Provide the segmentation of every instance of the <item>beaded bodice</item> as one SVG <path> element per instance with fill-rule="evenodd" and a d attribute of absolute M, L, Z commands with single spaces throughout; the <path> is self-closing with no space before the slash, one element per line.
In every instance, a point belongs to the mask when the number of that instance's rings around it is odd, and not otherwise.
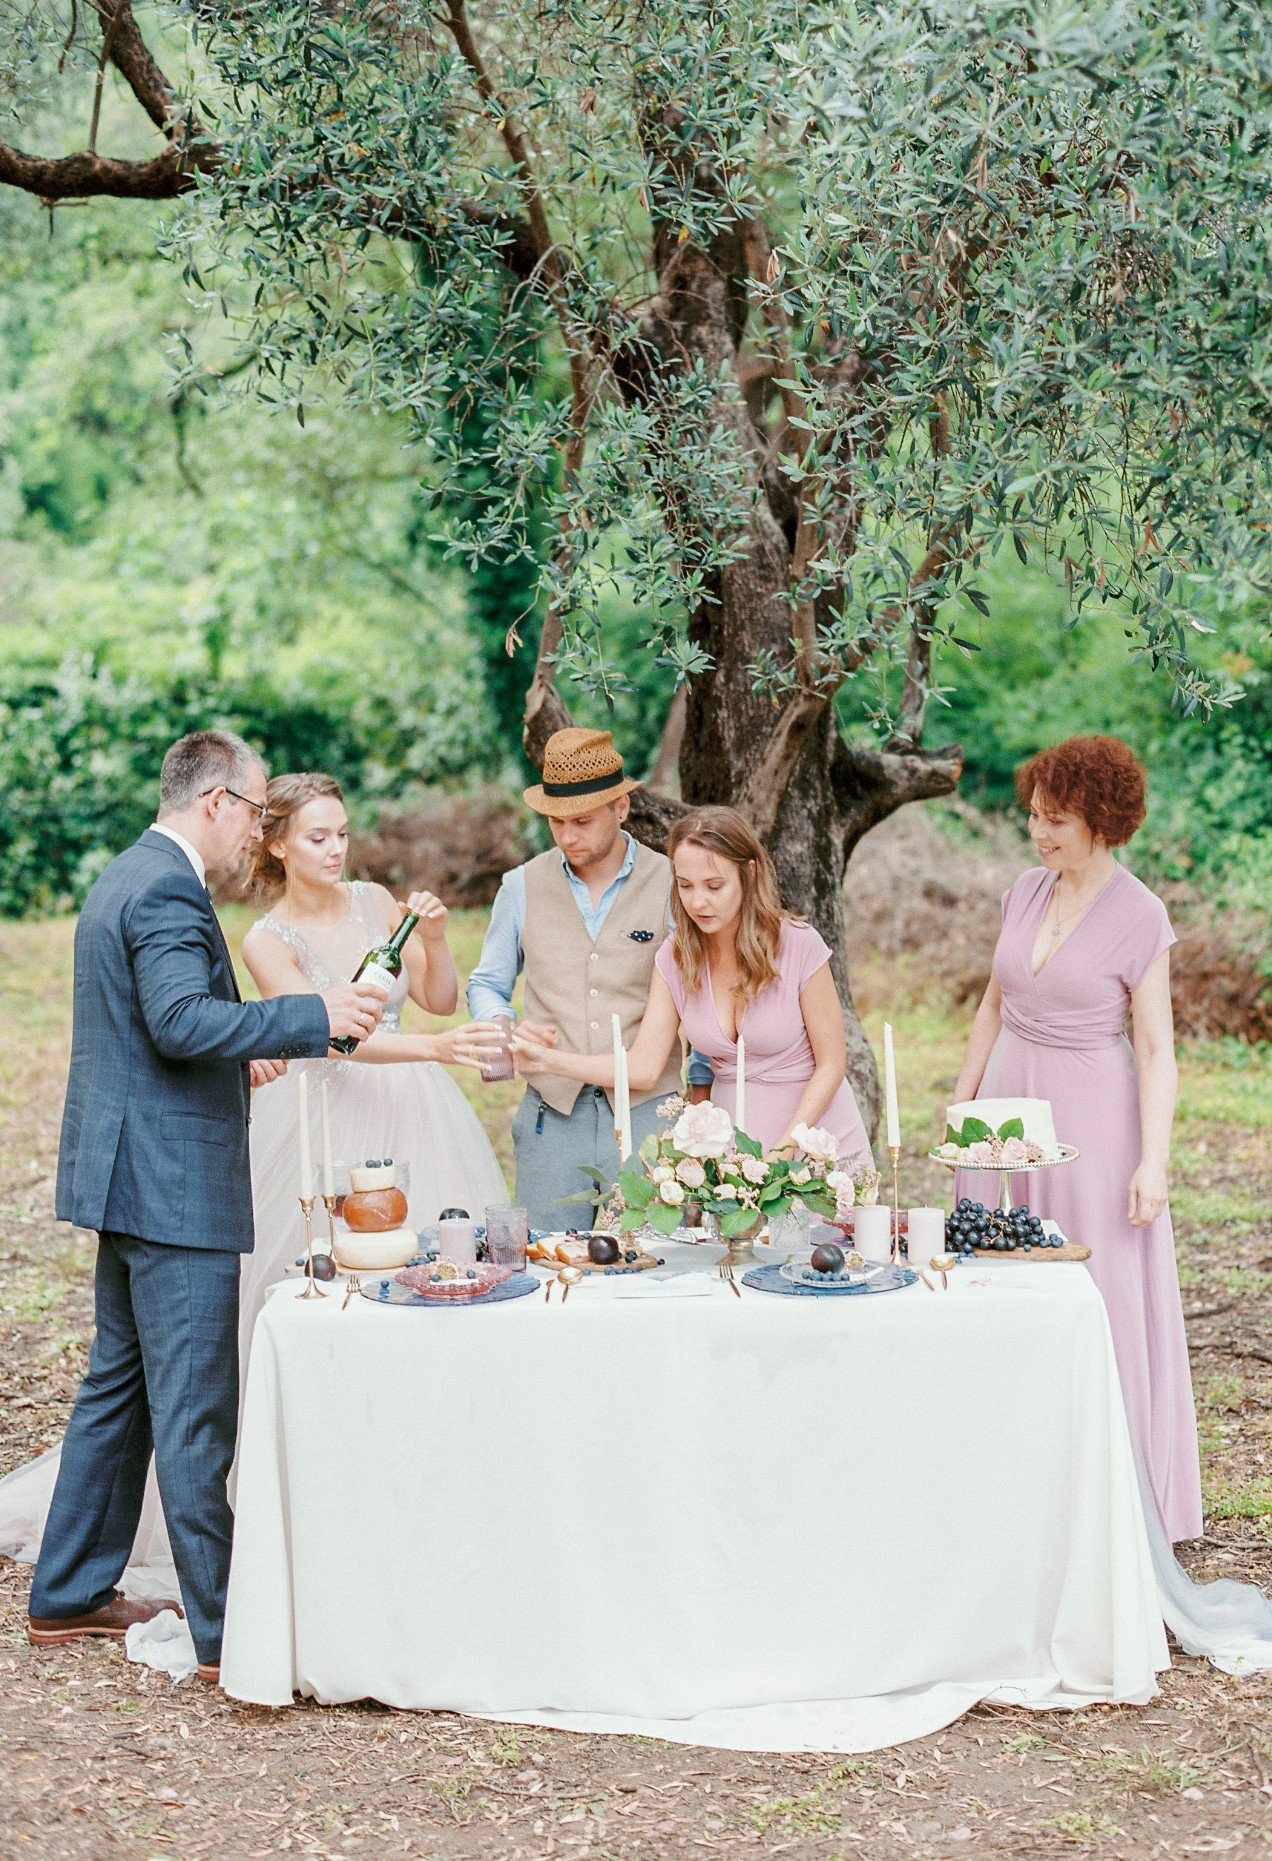
<path fill-rule="evenodd" d="M 303 931 L 270 913 L 260 920 L 259 927 L 272 932 L 292 951 L 304 976 L 322 991 L 350 978 L 368 951 L 387 940 L 389 929 L 371 886 L 355 880 L 348 885 L 351 906 L 346 917 L 331 925 L 308 925 Z M 408 993 L 408 980 L 404 969 L 391 988 L 379 1025 L 382 1031 L 401 1032 L 400 1014 Z"/>

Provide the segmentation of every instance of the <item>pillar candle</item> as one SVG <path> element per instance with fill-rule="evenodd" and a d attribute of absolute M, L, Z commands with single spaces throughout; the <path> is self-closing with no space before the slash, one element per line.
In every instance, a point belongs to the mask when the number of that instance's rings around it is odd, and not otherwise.
<path fill-rule="evenodd" d="M 334 1197 L 334 1181 L 330 1126 L 328 1081 L 324 1070 L 320 1083 L 320 1102 L 323 1196 L 329 1198 Z"/>
<path fill-rule="evenodd" d="M 626 1051 L 622 1041 L 621 1020 L 615 1012 L 612 1016 L 615 1076 L 614 1089 L 614 1121 L 621 1162 L 625 1162 L 632 1152 L 632 1141 L 630 1107 L 630 1094 Z"/>
<path fill-rule="evenodd" d="M 735 1126 L 742 1131 L 746 1130 L 745 1048 L 744 1038 L 739 1028 L 737 1043 Z"/>
<path fill-rule="evenodd" d="M 299 1140 L 300 1162 L 300 1194 L 303 1199 L 311 1199 L 313 1192 L 313 1172 L 310 1140 L 309 1115 L 308 1072 L 301 1071 L 299 1077 Z"/>
<path fill-rule="evenodd" d="M 945 1253 L 945 1217 L 942 1208 L 919 1207 L 908 1210 L 907 1237 L 910 1265 L 927 1270 L 933 1256 Z"/>
<path fill-rule="evenodd" d="M 886 1141 L 889 1149 L 899 1149 L 901 1144 L 892 1027 L 885 1022 L 884 1027 L 886 1118 Z"/>

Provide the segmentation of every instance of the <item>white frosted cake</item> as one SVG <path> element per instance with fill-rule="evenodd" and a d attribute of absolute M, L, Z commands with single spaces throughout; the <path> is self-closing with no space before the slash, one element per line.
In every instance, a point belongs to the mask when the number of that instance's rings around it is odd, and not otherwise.
<path fill-rule="evenodd" d="M 966 1167 L 1017 1168 L 1056 1160 L 1059 1155 L 1050 1101 L 1024 1098 L 985 1099 L 956 1103 L 947 1107 L 945 1141 L 939 1146 L 939 1155 L 958 1161 Z"/>

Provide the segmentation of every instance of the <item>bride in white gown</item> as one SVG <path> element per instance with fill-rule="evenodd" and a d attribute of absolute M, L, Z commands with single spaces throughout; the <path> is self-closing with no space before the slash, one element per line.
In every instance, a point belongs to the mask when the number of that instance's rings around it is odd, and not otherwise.
<path fill-rule="evenodd" d="M 377 1030 L 349 1059 L 292 1061 L 284 1075 L 253 1093 L 250 1140 L 256 1244 L 242 1259 L 240 1284 L 240 1378 L 245 1381 L 253 1326 L 268 1292 L 304 1249 L 303 1219 L 298 1200 L 298 1072 L 309 1071 L 312 1154 L 320 1156 L 317 1080 L 327 1078 L 332 1146 L 338 1170 L 374 1157 L 409 1167 L 408 1225 L 419 1229 L 447 1207 L 462 1206 L 480 1222 L 485 1205 L 508 1201 L 502 1173 L 480 1123 L 442 1063 L 477 1064 L 491 1024 L 472 1023 L 433 1034 L 405 1033 L 399 1021 L 407 996 L 438 1017 L 453 1013 L 459 993 L 455 968 L 445 937 L 447 911 L 433 895 L 420 892 L 408 902 L 421 916 Z M 254 886 L 276 900 L 243 940 L 243 959 L 262 996 L 315 991 L 351 977 L 366 951 L 384 942 L 401 921 L 404 909 L 379 885 L 343 881 L 348 827 L 339 785 L 325 774 L 276 776 L 268 785 L 263 842 L 255 849 Z M 34 1562 L 56 1479 L 61 1448 L 54 1448 L 0 1480 L 0 1554 Z M 175 1595 L 167 1539 L 152 1468 L 142 1518 L 124 1587 L 132 1594 Z M 323 1239 L 325 1216 L 319 1202 L 316 1240 Z"/>

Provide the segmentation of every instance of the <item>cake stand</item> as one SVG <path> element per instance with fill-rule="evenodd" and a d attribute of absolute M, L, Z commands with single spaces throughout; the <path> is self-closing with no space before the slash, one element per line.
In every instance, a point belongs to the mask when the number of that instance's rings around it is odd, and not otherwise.
<path fill-rule="evenodd" d="M 995 1170 L 984 1166 L 976 1166 L 942 1156 L 936 1151 L 928 1153 L 929 1159 L 947 1167 L 951 1172 L 966 1169 L 983 1174 L 999 1173 L 1001 1179 L 998 1206 L 1000 1212 L 1009 1212 L 1013 1206 L 1011 1197 L 1010 1180 L 1011 1175 L 1017 1173 L 1023 1174 L 1068 1164 L 1077 1159 L 1080 1153 L 1076 1147 L 1061 1144 L 1057 1146 L 1060 1155 L 1042 1162 L 1020 1165 L 1010 1169 Z"/>

